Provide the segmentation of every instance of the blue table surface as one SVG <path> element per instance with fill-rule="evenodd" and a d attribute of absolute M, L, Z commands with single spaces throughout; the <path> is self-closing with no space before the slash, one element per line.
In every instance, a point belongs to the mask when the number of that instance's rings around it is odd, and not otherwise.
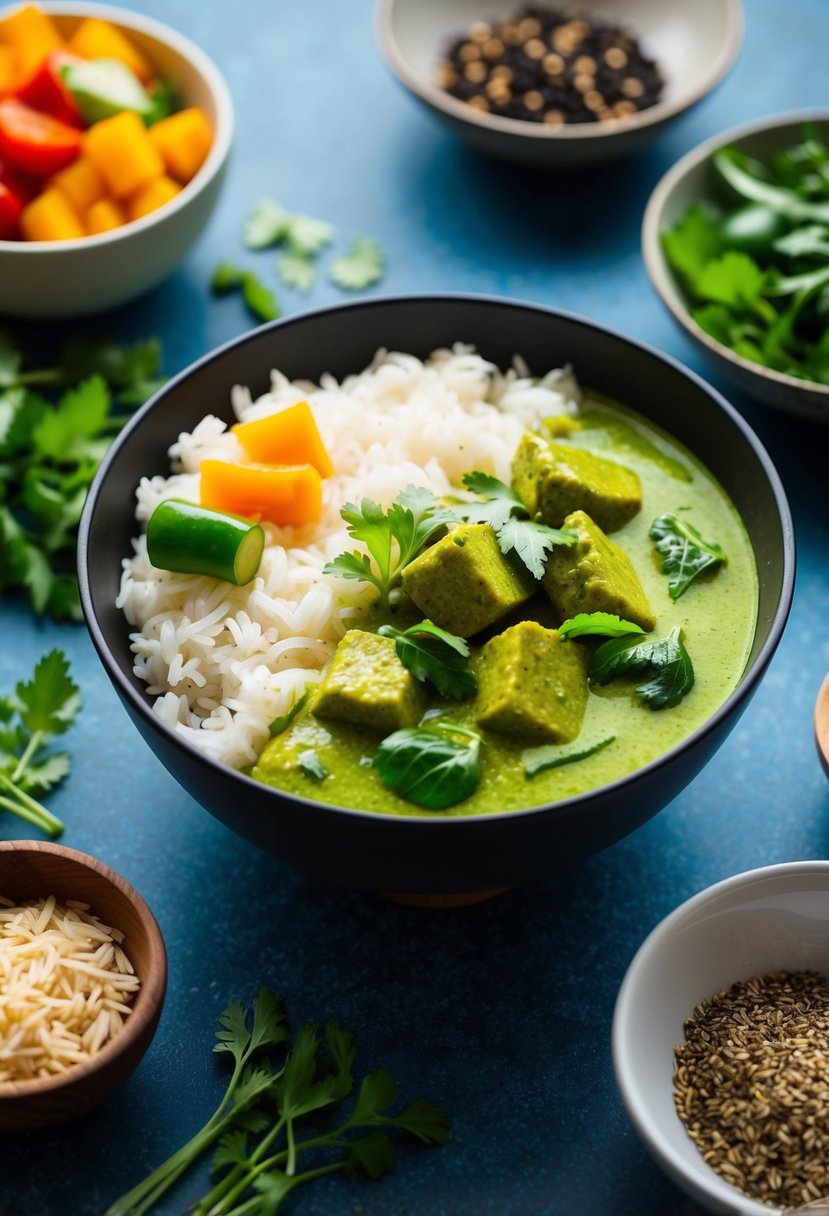
<path fill-rule="evenodd" d="M 251 205 L 263 196 L 336 223 L 338 251 L 363 232 L 380 240 L 388 270 L 373 295 L 451 290 L 501 294 L 571 310 L 659 347 L 716 382 L 747 416 L 777 463 L 793 506 L 799 555 L 796 601 L 785 636 L 756 697 L 720 752 L 689 788 L 647 826 L 565 876 L 461 912 L 421 912 L 308 880 L 234 835 L 201 809 L 167 773 L 132 727 L 95 656 L 84 628 L 34 621 L 21 602 L 3 601 L 0 690 L 29 674 L 39 654 L 56 644 L 67 651 L 85 706 L 69 737 L 74 771 L 49 802 L 67 824 L 63 842 L 98 856 L 134 882 L 154 910 L 166 940 L 171 978 L 159 1032 L 136 1074 L 106 1106 L 78 1122 L 43 1133 L 8 1135 L 0 1148 L 0 1216 L 95 1216 L 199 1127 L 223 1091 L 221 1072 L 210 1049 L 217 1015 L 233 996 L 248 1001 L 263 982 L 283 993 L 294 1023 L 335 1018 L 358 1033 L 362 1065 L 392 1069 L 403 1096 L 425 1095 L 442 1104 L 452 1117 L 452 1141 L 442 1150 L 401 1152 L 397 1171 L 375 1184 L 325 1179 L 290 1199 L 283 1209 L 301 1215 L 430 1216 L 482 1213 L 632 1216 L 693 1216 L 702 1211 L 663 1175 L 640 1145 L 619 1099 L 611 1067 L 610 1026 L 616 992 L 630 959 L 649 930 L 680 901 L 725 876 L 766 863 L 829 856 L 829 788 L 816 759 L 810 716 L 820 681 L 829 664 L 826 469 L 827 431 L 752 404 L 712 377 L 668 318 L 646 278 L 638 245 L 642 210 L 653 185 L 676 159 L 709 135 L 759 115 L 826 104 L 827 0 L 749 0 L 745 43 L 736 67 L 720 89 L 639 155 L 614 167 L 572 176 L 543 176 L 482 159 L 464 149 L 391 79 L 374 45 L 371 0 L 204 0 L 142 0 L 133 7 L 170 23 L 202 45 L 226 74 L 238 114 L 232 170 L 215 217 L 177 273 L 135 305 L 77 327 L 127 340 L 159 334 L 169 375 L 252 325 L 237 298 L 212 299 L 207 282 L 219 257 L 242 261 L 272 275 L 275 255 L 246 253 L 239 235 Z M 207 1188 L 202 1165 L 156 1208 L 160 1216 L 183 1213 Z M 308 297 L 281 291 L 286 314 L 343 300 L 323 274 Z M 30 830 L 7 814 L 0 835 L 25 838 Z M 34 336 L 47 343 L 62 331 L 46 326 Z"/>

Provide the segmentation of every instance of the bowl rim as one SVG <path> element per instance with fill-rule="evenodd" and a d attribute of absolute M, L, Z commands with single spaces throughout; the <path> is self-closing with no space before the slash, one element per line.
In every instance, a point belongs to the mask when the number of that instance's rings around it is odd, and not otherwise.
<path fill-rule="evenodd" d="M 321 803 L 291 793 L 291 800 L 315 809 L 323 808 L 355 819 L 399 824 L 403 819 L 413 830 L 450 832 L 467 823 L 489 823 L 585 805 L 599 792 L 607 796 L 667 766 L 679 751 L 697 744 L 715 732 L 734 707 L 749 696 L 761 678 L 780 640 L 792 606 L 796 560 L 793 520 L 782 482 L 763 444 L 740 413 L 712 386 L 677 360 L 648 344 L 575 313 L 507 297 L 483 294 L 429 292 L 359 299 L 306 311 L 271 322 L 236 337 L 211 350 L 174 376 L 133 415 L 106 453 L 87 494 L 79 526 L 77 548 L 77 570 L 83 614 L 91 639 L 107 674 L 122 699 L 154 733 L 161 725 L 167 742 L 190 759 L 205 764 L 224 776 L 229 773 L 261 796 L 263 790 L 278 798 L 287 795 L 219 762 L 174 731 L 160 724 L 149 700 L 115 660 L 95 612 L 88 566 L 92 517 L 109 468 L 128 439 L 182 382 L 223 358 L 228 351 L 259 340 L 263 334 L 304 324 L 318 316 L 375 309 L 384 310 L 412 302 L 507 307 L 586 327 L 601 340 L 609 336 L 667 365 L 704 392 L 738 429 L 762 467 L 777 506 L 783 555 L 783 572 L 781 592 L 767 636 L 750 669 L 745 669 L 739 683 L 706 721 L 662 756 L 606 785 L 554 803 L 540 803 L 517 810 L 485 812 L 457 817 L 435 814 L 405 815 L 343 807 L 333 803 Z"/>
<path fill-rule="evenodd" d="M 762 1216 L 777 1211 L 745 1194 L 709 1169 L 701 1157 L 691 1165 L 681 1154 L 677 1153 L 663 1133 L 662 1124 L 653 1116 L 630 1064 L 627 1043 L 642 1027 L 635 1022 L 633 1010 L 634 995 L 654 951 L 672 937 L 681 926 L 710 904 L 729 892 L 756 885 L 766 885 L 770 892 L 791 879 L 812 874 L 821 878 L 825 888 L 829 891 L 829 860 L 814 859 L 775 863 L 734 874 L 703 889 L 680 904 L 655 925 L 638 948 L 626 971 L 617 996 L 612 1019 L 611 1042 L 614 1074 L 626 1110 L 640 1137 L 664 1169 L 693 1192 L 703 1192 L 721 1205 L 717 1210 L 731 1212 L 735 1216 Z"/>
<path fill-rule="evenodd" d="M 91 871 L 103 878 L 120 892 L 136 910 L 148 940 L 150 957 L 149 976 L 142 980 L 131 1013 L 126 1019 L 121 1031 L 94 1055 L 87 1060 L 53 1076 L 22 1081 L 0 1082 L 0 1103 L 58 1091 L 67 1088 L 114 1063 L 144 1033 L 163 1005 L 167 980 L 167 956 L 163 936 L 153 913 L 141 895 L 122 875 L 94 856 L 52 841 L 34 840 L 2 840 L 0 844 L 0 853 L 39 853 L 59 857 L 82 870 Z"/>
<path fill-rule="evenodd" d="M 155 19 L 133 11 L 93 0 L 40 0 L 40 5 L 48 15 L 58 17 L 98 17 L 124 29 L 145 35 L 165 44 L 193 66 L 206 84 L 216 106 L 216 122 L 210 149 L 202 165 L 176 196 L 161 207 L 150 213 L 110 231 L 57 241 L 29 241 L 0 239 L 0 257 L 42 257 L 57 253 L 66 254 L 108 246 L 145 231 L 185 207 L 219 173 L 229 154 L 234 130 L 234 109 L 229 87 L 214 61 L 185 35 Z M 0 18 L 18 5 L 0 6 Z"/>
<path fill-rule="evenodd" d="M 791 376 L 746 359 L 715 339 L 693 321 L 686 306 L 680 307 L 684 295 L 664 255 L 660 238 L 662 230 L 662 213 L 671 194 L 686 175 L 703 163 L 716 151 L 734 141 L 767 131 L 810 122 L 829 123 L 829 107 L 814 108 L 791 111 L 750 120 L 710 137 L 690 150 L 667 171 L 654 188 L 646 204 L 641 227 L 641 248 L 646 270 L 653 287 L 674 318 L 689 335 L 713 353 L 750 375 L 757 376 L 785 387 L 829 399 L 829 385 Z"/>
<path fill-rule="evenodd" d="M 742 0 L 722 0 L 726 23 L 726 34 L 716 54 L 694 87 L 674 102 L 658 102 L 633 116 L 618 119 L 612 124 L 592 124 L 564 125 L 556 128 L 481 112 L 458 99 L 431 82 L 424 82 L 412 69 L 394 34 L 393 21 L 394 10 L 401 0 L 377 0 L 375 11 L 375 36 L 385 61 L 397 78 L 424 103 L 443 112 L 447 117 L 505 136 L 514 135 L 537 141 L 569 142 L 602 140 L 660 124 L 683 113 L 714 89 L 725 77 L 737 58 L 744 36 L 745 18 Z"/>

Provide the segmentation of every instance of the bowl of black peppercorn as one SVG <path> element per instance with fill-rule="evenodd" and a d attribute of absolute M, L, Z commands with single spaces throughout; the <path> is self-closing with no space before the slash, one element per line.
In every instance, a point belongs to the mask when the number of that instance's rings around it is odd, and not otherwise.
<path fill-rule="evenodd" d="M 682 0 L 657 6 L 647 0 L 625 0 L 612 6 L 612 17 L 601 0 L 584 0 L 575 8 L 517 4 L 509 0 L 378 0 L 375 32 L 389 68 L 410 93 L 474 149 L 504 160 L 547 169 L 585 166 L 619 158 L 638 150 L 673 120 L 704 98 L 725 77 L 735 60 L 743 37 L 742 0 Z"/>

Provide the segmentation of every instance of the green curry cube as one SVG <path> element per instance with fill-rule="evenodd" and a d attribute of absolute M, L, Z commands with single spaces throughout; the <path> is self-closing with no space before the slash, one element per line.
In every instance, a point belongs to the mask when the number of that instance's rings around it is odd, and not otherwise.
<path fill-rule="evenodd" d="M 586 652 L 578 642 L 560 640 L 558 631 L 546 629 L 534 621 L 523 621 L 486 642 L 480 653 L 477 666 L 478 692 L 475 709 L 477 724 L 493 731 L 537 743 L 566 743 L 576 738 L 580 730 L 588 696 Z"/>
<path fill-rule="evenodd" d="M 523 437 L 514 457 L 512 467 L 512 487 L 525 503 L 531 515 L 552 527 L 561 527 L 565 516 L 576 510 L 585 510 L 607 532 L 622 528 L 640 509 L 642 504 L 641 484 L 636 473 L 622 465 L 565 442 L 548 442 L 529 431 Z"/>
<path fill-rule="evenodd" d="M 604 612 L 615 614 L 650 631 L 654 628 L 655 620 L 636 572 L 627 553 L 607 536 L 591 517 L 583 511 L 576 511 L 564 518 L 563 528 L 578 535 L 576 544 L 570 547 L 556 546 L 548 557 L 542 582 L 553 606 L 563 620 L 581 613 Z"/>
<path fill-rule="evenodd" d="M 402 575 L 403 589 L 422 612 L 438 626 L 464 638 L 472 636 L 496 621 L 530 597 L 534 590 L 534 580 L 501 552 L 495 532 L 488 524 L 462 524 L 426 550 L 405 568 Z"/>
<path fill-rule="evenodd" d="M 416 725 L 425 709 L 425 696 L 422 686 L 397 657 L 394 640 L 357 629 L 347 632 L 339 644 L 329 668 L 319 688 L 311 708 L 316 717 L 341 720 L 349 725 L 367 727 L 391 733 L 395 730 Z"/>

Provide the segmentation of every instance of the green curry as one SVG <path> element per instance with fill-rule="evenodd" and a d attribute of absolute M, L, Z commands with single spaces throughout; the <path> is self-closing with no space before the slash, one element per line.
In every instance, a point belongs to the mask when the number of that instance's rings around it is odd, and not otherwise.
<path fill-rule="evenodd" d="M 758 595 L 757 574 L 751 545 L 735 509 L 716 479 L 682 445 L 639 415 L 597 395 L 587 396 L 576 428 L 565 427 L 566 438 L 554 437 L 554 448 L 588 452 L 624 466 L 641 481 L 642 509 L 615 519 L 612 540 L 630 559 L 661 638 L 678 627 L 694 666 L 694 688 L 677 705 L 655 711 L 633 693 L 638 680 L 629 675 L 602 686 L 592 681 L 575 746 L 583 759 L 528 776 L 539 740 L 483 727 L 480 700 L 446 701 L 419 686 L 405 694 L 416 718 L 438 711 L 442 722 L 477 731 L 484 737 L 480 749 L 481 778 L 475 793 L 438 814 L 457 816 L 514 810 L 555 802 L 612 782 L 658 758 L 700 727 L 735 688 L 744 670 L 754 637 Z M 387 729 L 314 713 L 313 698 L 284 730 L 269 742 L 251 773 L 254 778 L 274 787 L 318 801 L 370 811 L 407 815 L 430 815 L 384 786 L 373 763 L 382 737 L 402 725 L 389 716 Z M 655 519 L 681 508 L 703 536 L 717 539 L 728 561 L 698 578 L 674 601 L 649 531 Z M 554 608 L 540 588 L 512 610 L 500 629 L 524 618 L 553 630 L 571 609 L 568 597 Z M 485 675 L 480 643 L 497 631 L 493 628 L 472 639 L 472 670 Z M 566 517 L 590 539 L 581 511 Z M 580 639 L 590 654 L 599 639 Z M 647 609 L 639 608 L 639 619 L 649 628 Z M 563 560 L 556 549 L 548 570 Z M 383 619 L 361 624 L 372 631 Z M 396 626 L 412 623 L 388 616 Z M 379 651 L 374 663 L 386 662 Z"/>

